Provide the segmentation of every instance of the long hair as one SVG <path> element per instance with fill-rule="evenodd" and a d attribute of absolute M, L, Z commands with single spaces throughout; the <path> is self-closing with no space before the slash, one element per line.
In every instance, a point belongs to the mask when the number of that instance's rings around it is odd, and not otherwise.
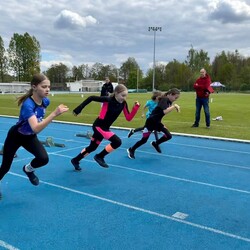
<path fill-rule="evenodd" d="M 169 95 L 176 95 L 181 93 L 181 91 L 180 90 L 176 88 L 173 88 L 169 90 L 160 97 L 159 96 L 159 101 L 163 98 L 165 98 Z"/>
<path fill-rule="evenodd" d="M 173 88 L 171 89 L 164 94 L 164 96 L 171 95 L 181 94 L 180 93 L 181 91 L 180 90 L 176 88 Z"/>
<path fill-rule="evenodd" d="M 33 90 L 32 86 L 34 85 L 36 86 L 45 80 L 49 79 L 43 74 L 35 74 L 32 79 L 30 85 L 31 83 L 31 88 L 23 95 L 17 98 L 17 102 L 19 107 L 27 98 L 32 96 L 33 94 Z"/>

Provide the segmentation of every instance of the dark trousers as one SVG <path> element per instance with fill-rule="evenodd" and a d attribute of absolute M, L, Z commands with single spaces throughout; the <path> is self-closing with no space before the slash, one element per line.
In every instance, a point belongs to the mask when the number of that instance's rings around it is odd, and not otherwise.
<path fill-rule="evenodd" d="M 206 126 L 210 126 L 210 119 L 209 102 L 209 98 L 201 98 L 197 97 L 196 100 L 196 107 L 195 120 L 194 124 L 198 126 L 200 121 L 200 115 L 202 107 L 203 107 L 205 115 Z"/>
<path fill-rule="evenodd" d="M 14 125 L 10 129 L 5 140 L 3 149 L 3 153 L 2 162 L 0 170 L 0 181 L 4 176 L 8 171 L 9 171 L 14 158 L 14 156 L 19 147 L 23 146 L 22 147 L 35 156 L 35 157 L 31 162 L 31 166 L 34 168 L 38 168 L 47 164 L 49 160 L 48 155 L 44 147 L 40 141 L 38 139 L 36 134 L 34 135 L 24 135 L 18 132 L 18 126 Z"/>
<path fill-rule="evenodd" d="M 164 133 L 164 134 L 161 138 L 156 140 L 156 142 L 158 145 L 171 139 L 172 139 L 172 135 L 168 129 L 162 125 L 162 129 L 160 131 Z M 133 147 L 130 148 L 134 151 L 141 146 L 147 142 L 149 138 L 151 133 L 153 132 L 151 131 L 147 132 L 144 132 L 142 137 L 139 141 L 135 143 Z"/>

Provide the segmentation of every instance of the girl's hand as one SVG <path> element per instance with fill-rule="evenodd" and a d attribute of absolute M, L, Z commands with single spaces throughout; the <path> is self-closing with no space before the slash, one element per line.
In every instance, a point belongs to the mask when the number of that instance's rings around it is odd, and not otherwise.
<path fill-rule="evenodd" d="M 174 106 L 177 112 L 180 112 L 180 106 L 176 104 L 174 104 Z"/>
<path fill-rule="evenodd" d="M 135 103 L 135 106 L 140 106 L 139 102 L 137 100 Z"/>
<path fill-rule="evenodd" d="M 65 112 L 66 112 L 70 109 L 66 106 L 67 105 L 61 104 L 56 108 L 55 112 L 54 110 L 56 116 L 58 116 Z"/>

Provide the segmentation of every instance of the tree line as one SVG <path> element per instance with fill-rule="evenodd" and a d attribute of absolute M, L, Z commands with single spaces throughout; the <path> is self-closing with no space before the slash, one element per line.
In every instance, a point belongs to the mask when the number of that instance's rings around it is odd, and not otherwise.
<path fill-rule="evenodd" d="M 199 72 L 201 68 L 205 68 L 211 77 L 212 81 L 218 81 L 226 85 L 226 91 L 245 91 L 250 90 L 250 57 L 245 57 L 236 50 L 233 52 L 222 51 L 216 55 L 211 63 L 210 58 L 207 52 L 202 49 L 198 51 L 191 46 L 183 63 L 175 59 L 165 65 L 158 63 L 155 64 L 155 89 L 166 90 L 176 87 L 184 91 L 188 91 L 193 90 L 193 84 L 199 76 Z M 134 57 L 130 57 L 118 67 L 112 64 L 107 65 L 97 62 L 93 65 L 83 64 L 70 68 L 63 63 L 53 64 L 43 73 L 47 75 L 51 81 L 51 89 L 66 90 L 66 82 L 87 79 L 103 80 L 107 75 L 114 82 L 122 82 L 129 88 L 136 89 L 136 88 L 152 90 L 153 69 L 149 68 L 145 74 L 144 74 Z M 33 74 L 41 72 L 41 50 L 39 41 L 33 36 L 29 35 L 26 31 L 23 35 L 14 33 L 9 43 L 8 49 L 5 49 L 2 37 L 0 35 L 0 82 L 25 81 L 29 82 Z"/>

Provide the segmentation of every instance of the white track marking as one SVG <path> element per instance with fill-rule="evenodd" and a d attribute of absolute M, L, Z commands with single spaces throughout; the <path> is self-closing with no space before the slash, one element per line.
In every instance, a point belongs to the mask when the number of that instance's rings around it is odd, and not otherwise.
<path fill-rule="evenodd" d="M 124 207 L 130 209 L 148 214 L 166 219 L 172 221 L 188 225 L 197 228 L 208 231 L 213 233 L 218 234 L 235 239 L 243 241 L 248 242 L 250 243 L 250 238 L 242 237 L 242 236 L 230 233 L 214 228 L 182 220 L 174 217 L 159 213 L 149 210 L 135 206 L 109 199 L 99 196 L 84 192 L 74 189 L 59 185 L 44 181 L 40 181 L 40 183 L 67 191 L 78 194 L 95 199 L 110 203 L 119 206 Z M 13 173 L 9 174 L 23 178 L 27 179 L 26 178 L 25 176 Z"/>
<path fill-rule="evenodd" d="M 0 247 L 2 247 L 9 250 L 19 250 L 19 249 L 1 240 L 0 241 Z"/>

